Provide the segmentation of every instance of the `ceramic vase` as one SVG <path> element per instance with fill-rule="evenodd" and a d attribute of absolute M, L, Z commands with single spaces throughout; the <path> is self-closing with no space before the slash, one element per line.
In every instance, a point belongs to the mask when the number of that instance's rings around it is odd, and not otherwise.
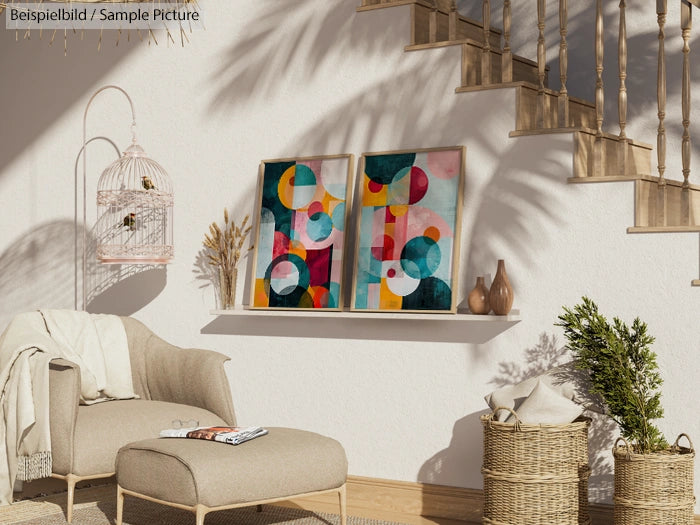
<path fill-rule="evenodd" d="M 470 312 L 474 314 L 488 314 L 490 310 L 489 290 L 485 285 L 483 276 L 477 277 L 475 288 L 471 290 L 468 296 L 468 304 Z"/>
<path fill-rule="evenodd" d="M 489 294 L 489 300 L 491 308 L 496 315 L 507 315 L 510 311 L 512 307 L 514 297 L 513 290 L 511 286 L 506 272 L 504 260 L 498 260 L 497 271 L 491 286 Z"/>

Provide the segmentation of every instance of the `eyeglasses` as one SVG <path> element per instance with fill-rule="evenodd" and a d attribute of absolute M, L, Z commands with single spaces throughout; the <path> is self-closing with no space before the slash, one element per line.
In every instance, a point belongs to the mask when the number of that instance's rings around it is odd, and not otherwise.
<path fill-rule="evenodd" d="M 193 419 L 187 420 L 182 420 L 176 419 L 171 422 L 172 428 L 176 429 L 189 428 L 195 428 L 199 426 L 199 422 Z"/>

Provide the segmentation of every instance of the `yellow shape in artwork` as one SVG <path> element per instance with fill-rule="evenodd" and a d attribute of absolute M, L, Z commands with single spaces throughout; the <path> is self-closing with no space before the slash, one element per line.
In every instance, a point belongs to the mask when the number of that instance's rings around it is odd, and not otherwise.
<path fill-rule="evenodd" d="M 301 259 L 306 260 L 307 253 L 305 248 L 301 241 L 295 240 L 290 241 L 289 253 L 293 254 L 298 255 Z"/>
<path fill-rule="evenodd" d="M 390 205 L 390 210 L 393 216 L 396 217 L 400 217 L 406 214 L 408 211 L 410 207 L 409 205 Z"/>
<path fill-rule="evenodd" d="M 382 277 L 380 286 L 379 309 L 384 310 L 400 310 L 402 306 L 402 297 L 394 294 L 388 287 L 386 279 Z"/>
<path fill-rule="evenodd" d="M 386 206 L 387 202 L 387 186 L 378 184 L 372 181 L 365 175 L 363 178 L 363 194 L 362 205 L 374 207 L 377 206 Z"/>
<path fill-rule="evenodd" d="M 255 280 L 254 300 L 253 301 L 254 306 L 261 306 L 259 307 L 269 306 L 269 282 L 266 286 L 265 280 L 260 278 Z"/>

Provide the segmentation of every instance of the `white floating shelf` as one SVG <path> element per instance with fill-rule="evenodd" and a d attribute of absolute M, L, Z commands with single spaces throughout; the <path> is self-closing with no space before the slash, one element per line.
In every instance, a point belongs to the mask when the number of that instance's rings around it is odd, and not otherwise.
<path fill-rule="evenodd" d="M 436 342 L 485 343 L 521 321 L 520 312 L 513 309 L 508 316 L 480 315 L 468 313 L 416 313 L 314 310 L 255 309 L 240 306 L 230 310 L 212 310 L 215 319 L 202 329 L 202 333 L 229 335 L 296 337 L 306 338 L 382 340 Z"/>
<path fill-rule="evenodd" d="M 349 311 L 316 310 L 252 309 L 238 306 L 234 309 L 220 310 L 210 310 L 211 315 L 224 316 L 278 317 L 324 318 L 345 319 L 407 320 L 471 322 L 517 322 L 521 320 L 520 310 L 512 310 L 508 315 L 500 316 L 491 314 L 487 315 L 472 314 L 468 312 L 448 313 L 413 313 L 391 312 Z"/>

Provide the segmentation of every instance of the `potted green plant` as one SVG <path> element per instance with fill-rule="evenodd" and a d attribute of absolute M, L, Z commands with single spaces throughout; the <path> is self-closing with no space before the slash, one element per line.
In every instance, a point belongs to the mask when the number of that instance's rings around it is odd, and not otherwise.
<path fill-rule="evenodd" d="M 663 382 L 658 366 L 655 353 L 650 349 L 655 339 L 648 334 L 647 325 L 638 318 L 634 319 L 631 327 L 615 316 L 611 324 L 600 312 L 596 304 L 586 296 L 572 308 L 565 308 L 556 325 L 562 326 L 577 369 L 587 372 L 590 380 L 590 393 L 600 399 L 608 416 L 619 425 L 621 436 L 613 446 L 615 465 L 615 525 L 637 525 L 641 523 L 653 523 L 657 525 L 693 524 L 694 494 L 693 489 L 694 449 L 687 435 L 681 434 L 671 447 L 653 421 L 662 418 L 661 389 Z M 691 445 L 687 448 L 679 446 L 679 441 L 684 435 Z"/>

